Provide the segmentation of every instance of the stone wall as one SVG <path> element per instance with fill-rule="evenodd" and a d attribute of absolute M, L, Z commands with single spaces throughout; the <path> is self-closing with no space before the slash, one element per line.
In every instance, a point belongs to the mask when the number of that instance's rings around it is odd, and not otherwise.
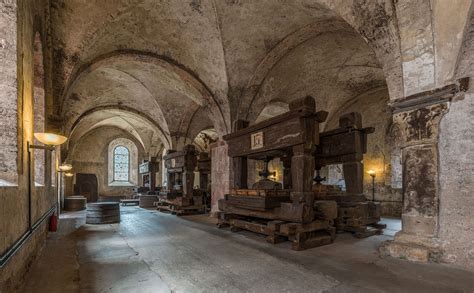
<path fill-rule="evenodd" d="M 17 84 L 16 80 L 17 74 L 17 14 L 17 4 L 15 0 L 5 1 L 0 3 L 0 65 L 0 141 L 0 186 L 4 185 L 16 183 L 17 179 L 17 122 L 18 118 L 17 111 Z"/>
<path fill-rule="evenodd" d="M 441 123 L 439 137 L 439 161 L 440 194 L 439 203 L 440 207 L 439 224 L 439 237 L 443 242 L 445 254 L 444 261 L 474 270 L 474 219 L 473 215 L 474 199 L 472 193 L 474 189 L 473 175 L 474 171 L 474 149 L 473 145 L 474 137 L 473 132 L 474 90 L 461 100 L 452 103 L 448 112 L 443 119 Z"/>
<path fill-rule="evenodd" d="M 31 185 L 31 225 L 36 222 L 55 205 L 56 201 L 55 189 L 52 185 L 51 171 L 52 162 L 51 154 L 48 150 L 45 155 L 44 172 L 44 186 L 38 187 L 34 186 L 33 180 L 27 181 L 31 170 L 31 178 L 35 178 L 35 154 L 30 155 L 32 159 L 28 165 L 27 142 L 33 143 L 33 133 L 34 117 L 33 112 L 34 98 L 34 74 L 33 67 L 34 37 L 36 32 L 40 33 L 43 44 L 48 40 L 47 27 L 44 22 L 48 11 L 44 8 L 50 6 L 44 1 L 4 1 L 0 2 L 0 59 L 0 73 L 2 77 L 0 95 L 2 101 L 1 106 L 8 106 L 8 111 L 0 107 L 1 112 L 9 117 L 18 117 L 15 123 L 13 118 L 7 123 L 0 122 L 1 127 L 8 127 L 7 131 L 0 131 L 0 153 L 7 156 L 6 161 L 0 160 L 7 163 L 8 178 L 14 185 L 0 188 L 0 252 L 3 257 L 13 244 L 29 231 L 29 197 L 28 186 Z M 39 226 L 23 244 L 13 257 L 0 268 L 0 292 L 12 292 L 22 280 L 32 258 L 41 246 L 46 235 L 48 221 L 44 221 Z M 50 77 L 51 69 L 48 48 L 43 48 L 45 76 Z M 50 89 L 46 84 L 45 89 L 46 97 L 50 93 Z M 45 129 L 50 130 L 50 124 L 46 121 Z M 4 103 L 3 98 L 7 98 L 11 103 Z M 17 60 L 16 56 L 23 57 Z"/>
<path fill-rule="evenodd" d="M 144 157 L 144 152 L 143 148 L 133 137 L 122 130 L 114 127 L 100 127 L 85 135 L 74 148 L 71 153 L 69 160 L 73 166 L 73 170 L 75 174 L 80 173 L 95 174 L 98 181 L 99 197 L 118 196 L 130 196 L 133 192 L 133 187 L 139 183 L 138 178 L 138 165 Z M 131 179 L 129 184 L 117 184 L 110 182 L 110 176 L 113 169 L 109 161 L 112 157 L 109 153 L 109 144 L 117 139 L 125 139 L 134 144 L 135 148 L 130 147 L 130 154 L 131 158 L 130 163 L 131 171 L 130 175 Z M 72 192 L 73 188 L 67 188 L 68 192 Z"/>

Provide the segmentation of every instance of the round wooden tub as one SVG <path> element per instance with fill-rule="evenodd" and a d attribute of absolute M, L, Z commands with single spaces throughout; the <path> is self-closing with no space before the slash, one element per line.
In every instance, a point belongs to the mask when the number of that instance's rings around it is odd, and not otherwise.
<path fill-rule="evenodd" d="M 118 202 L 98 202 L 96 203 L 90 203 L 87 205 L 86 224 L 101 224 L 120 223 L 120 206 Z"/>
<path fill-rule="evenodd" d="M 70 196 L 64 198 L 64 210 L 69 211 L 80 211 L 86 209 L 86 207 L 87 199 L 83 196 Z"/>

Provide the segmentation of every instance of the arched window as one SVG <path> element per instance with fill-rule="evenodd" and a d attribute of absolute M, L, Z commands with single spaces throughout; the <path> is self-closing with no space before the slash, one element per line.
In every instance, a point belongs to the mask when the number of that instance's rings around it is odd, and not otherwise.
<path fill-rule="evenodd" d="M 136 144 L 128 138 L 118 137 L 109 142 L 107 150 L 108 155 L 107 180 L 109 186 L 134 186 L 138 184 L 138 150 Z"/>
<path fill-rule="evenodd" d="M 129 170 L 130 162 L 130 154 L 128 148 L 127 148 L 123 146 L 118 146 L 114 148 L 113 159 L 113 180 L 116 181 L 123 181 L 128 182 L 130 177 L 130 168 Z"/>

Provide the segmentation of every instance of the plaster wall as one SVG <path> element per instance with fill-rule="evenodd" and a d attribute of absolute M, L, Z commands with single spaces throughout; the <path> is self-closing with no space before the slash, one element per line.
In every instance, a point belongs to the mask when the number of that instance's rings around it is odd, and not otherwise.
<path fill-rule="evenodd" d="M 138 184 L 138 165 L 144 157 L 144 153 L 143 149 L 137 141 L 130 135 L 119 128 L 109 127 L 101 127 L 93 130 L 82 138 L 72 152 L 70 159 L 74 169 L 75 174 L 79 173 L 96 174 L 98 182 L 99 197 L 120 196 L 130 196 L 133 192 L 133 187 Z M 112 164 L 109 164 L 109 160 L 113 157 L 109 155 L 109 144 L 114 141 L 118 142 L 121 140 L 128 141 L 134 144 L 133 146 L 128 145 L 130 152 L 130 165 L 131 169 L 130 178 L 130 183 L 119 185 L 109 181 L 109 173 L 112 172 Z"/>
<path fill-rule="evenodd" d="M 471 213 L 474 206 L 474 198 L 472 194 L 474 187 L 473 175 L 474 171 L 474 149 L 473 145 L 474 137 L 472 130 L 474 126 L 472 120 L 467 118 L 474 116 L 474 91 L 470 92 L 461 100 L 452 103 L 448 112 L 443 119 L 440 126 L 439 159 L 440 196 L 439 237 L 443 242 L 445 253 L 444 261 L 474 270 L 474 218 Z"/>

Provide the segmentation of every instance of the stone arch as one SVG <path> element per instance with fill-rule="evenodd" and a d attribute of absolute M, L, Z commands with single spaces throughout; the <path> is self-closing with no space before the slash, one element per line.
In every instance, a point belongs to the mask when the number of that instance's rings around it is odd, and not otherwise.
<path fill-rule="evenodd" d="M 210 149 L 212 144 L 218 141 L 218 137 L 217 133 L 214 128 L 210 127 L 207 127 L 199 132 L 195 137 L 193 141 L 193 144 L 198 148 L 199 152 L 203 152 L 210 153 Z"/>
<path fill-rule="evenodd" d="M 309 2 L 335 15 L 329 23 L 327 19 L 320 21 L 316 21 L 301 28 L 289 34 L 271 49 L 261 61 L 247 85 L 242 91 L 239 100 L 237 118 L 253 121 L 257 118 L 264 106 L 260 104 L 255 111 L 251 111 L 259 98 L 258 96 L 271 71 L 276 65 L 296 48 L 308 41 L 320 35 L 333 32 L 344 32 L 358 35 L 376 55 L 385 78 L 391 99 L 396 99 L 403 96 L 402 72 L 400 54 L 399 39 L 394 7 L 384 8 L 381 4 L 359 3 L 347 3 L 341 4 L 320 0 Z M 377 22 L 373 22 L 373 17 L 370 13 L 371 9 L 375 13 Z"/>
<path fill-rule="evenodd" d="M 89 116 L 97 112 L 111 110 L 123 113 L 129 113 L 135 116 L 140 117 L 145 123 L 149 123 L 153 127 L 161 134 L 162 142 L 166 148 L 172 148 L 172 141 L 169 133 L 166 133 L 164 129 L 155 121 L 151 118 L 147 116 L 147 115 L 127 106 L 106 105 L 104 106 L 96 107 L 87 111 L 79 116 L 73 123 L 72 121 L 71 129 L 67 132 L 69 137 L 73 137 L 72 136 L 81 122 Z"/>
<path fill-rule="evenodd" d="M 102 55 L 83 65 L 74 70 L 70 77 L 62 95 L 63 98 L 58 112 L 63 113 L 66 101 L 70 98 L 73 88 L 78 81 L 93 70 L 101 66 L 112 63 L 116 61 L 133 61 L 144 62 L 156 65 L 164 69 L 168 72 L 172 74 L 182 82 L 194 90 L 197 95 L 189 97 L 196 103 L 207 111 L 214 125 L 221 135 L 227 133 L 229 129 L 229 124 L 230 117 L 224 113 L 229 113 L 228 108 L 228 103 L 224 102 L 215 96 L 203 81 L 194 73 L 183 65 L 166 56 L 160 55 L 154 53 L 132 50 L 119 50 L 106 54 Z"/>

